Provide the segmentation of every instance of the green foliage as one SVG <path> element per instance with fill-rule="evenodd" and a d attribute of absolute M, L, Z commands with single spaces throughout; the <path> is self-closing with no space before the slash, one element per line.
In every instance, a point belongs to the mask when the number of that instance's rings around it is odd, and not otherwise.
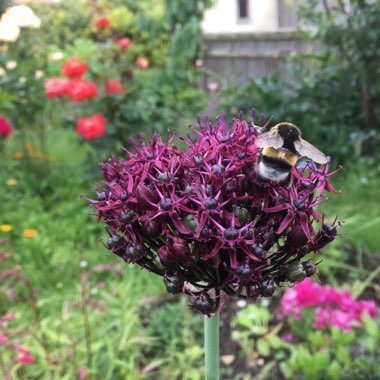
<path fill-rule="evenodd" d="M 78 38 L 85 38 L 90 36 L 92 15 L 91 7 L 87 6 L 85 1 L 81 0 L 68 0 L 63 2 L 43 3 L 35 3 L 32 5 L 35 12 L 41 19 L 41 26 L 38 35 L 41 40 L 40 46 L 42 49 L 57 50 L 63 49 L 68 44 L 72 44 Z"/>
<path fill-rule="evenodd" d="M 364 260 L 374 268 L 376 265 L 376 255 L 370 253 L 377 252 L 380 242 L 380 238 L 378 232 L 380 223 L 379 214 L 379 205 L 378 201 L 380 194 L 379 190 L 380 186 L 379 173 L 379 169 L 374 158 L 358 159 L 355 163 L 348 162 L 345 166 L 342 174 L 337 176 L 337 182 L 333 184 L 337 189 L 341 189 L 342 193 L 338 196 L 331 198 L 321 210 L 331 215 L 338 214 L 345 222 L 342 231 L 349 239 L 342 237 L 339 239 L 337 249 L 343 245 L 350 247 L 354 246 L 356 253 L 356 257 L 346 256 L 357 270 L 364 270 Z M 345 262 L 339 250 L 333 259 L 333 261 Z M 328 258 L 326 264 L 328 267 L 330 259 Z M 324 264 L 321 267 L 323 271 Z"/>
<path fill-rule="evenodd" d="M 8 44 L 0 58 L 0 67 L 5 67 L 7 62 L 14 60 L 19 64 L 15 69 L 6 70 L 6 74 L 0 78 L 1 89 L 0 94 L 2 114 L 9 118 L 23 145 L 31 138 L 37 139 L 41 150 L 46 153 L 48 137 L 47 132 L 51 125 L 67 128 L 74 132 L 77 119 L 99 113 L 103 113 L 107 120 L 107 135 L 91 144 L 97 153 L 103 153 L 103 158 L 126 144 L 128 138 L 141 132 L 153 133 L 174 129 L 185 120 L 184 125 L 205 107 L 202 90 L 197 86 L 200 72 L 195 71 L 193 62 L 201 52 L 201 38 L 200 21 L 203 14 L 201 3 L 207 6 L 208 1 L 195 3 L 179 11 L 177 5 L 160 1 L 153 3 L 146 1 L 88 2 L 81 0 L 77 3 L 72 1 L 49 4 L 33 4 L 33 9 L 42 20 L 40 29 L 23 30 L 16 42 Z M 61 75 L 63 61 L 74 55 L 89 64 L 90 72 L 86 74 L 86 80 L 91 80 L 98 84 L 100 95 L 97 99 L 76 104 L 47 99 L 44 95 L 43 86 L 45 79 Z M 103 92 L 104 82 L 108 79 L 122 79 L 125 93 L 110 97 Z M 103 15 L 110 19 L 112 26 L 103 30 L 95 30 L 95 20 Z M 114 39 L 128 37 L 133 41 L 131 47 L 122 51 L 115 46 Z M 138 57 L 143 57 L 149 61 L 149 68 L 145 70 L 138 69 L 135 63 Z M 53 58 L 56 53 L 64 54 L 62 59 Z M 167 15 L 177 12 L 176 19 Z M 185 45 L 190 46 L 184 50 Z"/>
<path fill-rule="evenodd" d="M 312 378 L 317 380 L 322 379 L 380 379 L 380 366 L 377 359 L 380 352 L 377 344 L 379 337 L 378 328 L 379 322 L 367 317 L 365 321 L 364 331 L 358 331 L 344 332 L 337 329 L 332 329 L 331 334 L 321 331 L 310 331 L 306 336 L 306 340 L 304 343 L 292 346 L 289 360 L 281 363 L 281 369 L 287 378 L 308 379 Z"/>
<path fill-rule="evenodd" d="M 313 54 L 298 55 L 290 60 L 285 81 L 278 73 L 266 78 L 250 82 L 243 88 L 228 89 L 225 95 L 229 106 L 239 110 L 248 111 L 253 104 L 259 111 L 274 114 L 276 122 L 286 120 L 300 126 L 306 138 L 333 158 L 334 162 L 341 163 L 361 154 L 373 155 L 377 152 L 374 148 L 379 141 L 380 110 L 378 106 L 380 98 L 380 81 L 377 69 L 380 64 L 380 57 L 376 42 L 380 37 L 380 28 L 378 22 L 380 18 L 380 2 L 352 1 L 349 10 L 342 6 L 343 2 L 338 2 L 338 6 L 323 8 L 318 1 L 310 0 L 303 4 L 300 15 L 303 24 L 312 25 L 310 33 L 304 32 L 300 34 L 315 46 Z"/>
<path fill-rule="evenodd" d="M 239 343 L 245 355 L 250 355 L 255 351 L 262 357 L 266 358 L 272 355 L 276 352 L 279 359 L 282 355 L 283 349 L 287 347 L 287 343 L 281 340 L 279 336 L 276 333 L 277 327 L 274 328 L 275 332 L 273 332 L 270 323 L 273 322 L 273 317 L 267 308 L 265 302 L 262 302 L 262 305 L 249 305 L 237 313 L 234 319 L 234 325 L 235 329 L 233 333 L 233 339 Z"/>

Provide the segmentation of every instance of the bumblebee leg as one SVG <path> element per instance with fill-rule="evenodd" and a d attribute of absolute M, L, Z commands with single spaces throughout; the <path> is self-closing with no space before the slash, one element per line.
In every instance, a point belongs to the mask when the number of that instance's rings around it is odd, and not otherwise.
<path fill-rule="evenodd" d="M 290 172 L 288 176 L 285 180 L 284 183 L 283 183 L 285 187 L 287 187 L 291 186 L 293 177 L 292 176 Z"/>

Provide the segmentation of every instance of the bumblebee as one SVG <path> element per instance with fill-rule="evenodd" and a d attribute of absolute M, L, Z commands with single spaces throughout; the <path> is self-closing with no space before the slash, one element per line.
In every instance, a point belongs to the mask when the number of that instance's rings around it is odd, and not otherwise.
<path fill-rule="evenodd" d="M 324 164 L 328 162 L 328 158 L 322 152 L 306 141 L 301 138 L 301 132 L 299 128 L 292 124 L 287 122 L 283 122 L 272 127 L 270 131 L 258 135 L 255 142 L 256 147 L 262 148 L 257 165 L 257 172 L 260 179 L 267 180 L 277 183 L 281 183 L 287 186 L 291 183 L 291 170 L 297 163 L 299 156 L 305 156 L 320 164 Z"/>

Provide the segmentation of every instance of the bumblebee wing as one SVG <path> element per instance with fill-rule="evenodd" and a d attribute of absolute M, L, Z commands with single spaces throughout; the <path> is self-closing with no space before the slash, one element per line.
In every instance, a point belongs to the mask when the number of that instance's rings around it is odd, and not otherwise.
<path fill-rule="evenodd" d="M 273 129 L 273 128 L 268 132 L 258 135 L 255 141 L 255 145 L 260 148 L 267 146 L 277 149 L 283 146 L 284 142 L 283 138 L 280 135 L 277 128 Z"/>
<path fill-rule="evenodd" d="M 304 140 L 300 138 L 299 140 L 294 142 L 294 144 L 295 148 L 300 155 L 305 156 L 311 159 L 315 162 L 321 164 L 325 164 L 329 161 L 325 154 L 320 151 L 315 147 L 311 144 Z"/>

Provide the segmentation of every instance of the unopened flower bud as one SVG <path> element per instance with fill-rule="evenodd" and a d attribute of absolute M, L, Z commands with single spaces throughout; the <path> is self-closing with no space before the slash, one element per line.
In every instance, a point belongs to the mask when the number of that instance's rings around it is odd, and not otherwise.
<path fill-rule="evenodd" d="M 302 201 L 298 199 L 296 199 L 293 203 L 295 207 L 298 211 L 303 211 L 306 207 L 306 206 L 305 202 Z"/>
<path fill-rule="evenodd" d="M 333 241 L 337 233 L 337 228 L 334 226 L 330 224 L 323 224 L 321 229 L 318 233 L 317 235 L 316 242 L 313 246 L 313 249 L 318 250 L 322 249 L 323 248 L 332 241 Z"/>
<path fill-rule="evenodd" d="M 204 240 L 208 240 L 210 238 L 211 234 L 211 230 L 209 228 L 205 227 L 204 227 L 200 233 L 200 239 Z"/>
<path fill-rule="evenodd" d="M 159 257 L 160 261 L 161 264 L 166 268 L 174 268 L 178 267 L 178 260 L 170 249 L 166 246 L 161 246 L 163 247 L 160 247 L 157 253 Z"/>
<path fill-rule="evenodd" d="M 158 194 L 152 190 L 148 187 L 141 183 L 137 186 L 136 191 L 136 195 L 138 202 L 143 204 L 147 206 L 151 206 L 149 202 L 153 203 L 157 203 L 159 200 Z"/>
<path fill-rule="evenodd" d="M 160 182 L 167 182 L 169 178 L 169 174 L 165 172 L 166 173 L 160 173 L 157 178 Z"/>
<path fill-rule="evenodd" d="M 314 187 L 314 185 L 311 181 L 307 180 L 301 182 L 301 187 L 305 189 L 312 187 Z"/>
<path fill-rule="evenodd" d="M 169 211 L 171 209 L 172 205 L 172 200 L 170 198 L 166 198 L 166 199 L 160 202 L 160 206 L 162 210 L 167 211 Z"/>
<path fill-rule="evenodd" d="M 122 242 L 122 240 L 119 236 L 115 235 L 113 235 L 108 239 L 106 244 L 109 249 L 115 248 L 119 246 Z"/>
<path fill-rule="evenodd" d="M 98 200 L 101 201 L 105 201 L 107 198 L 107 196 L 105 192 L 102 192 L 98 194 Z"/>
<path fill-rule="evenodd" d="M 250 251 L 258 258 L 262 258 L 265 257 L 266 252 L 264 248 L 261 244 L 251 244 L 249 247 Z"/>
<path fill-rule="evenodd" d="M 195 156 L 194 158 L 195 162 L 198 166 L 202 165 L 203 161 L 202 157 L 198 156 Z"/>
<path fill-rule="evenodd" d="M 190 229 L 190 230 L 195 231 L 197 228 L 197 223 L 194 218 L 191 214 L 187 214 L 183 221 L 184 225 Z"/>
<path fill-rule="evenodd" d="M 210 198 L 206 198 L 204 202 L 204 205 L 206 209 L 210 210 L 215 209 L 218 205 L 218 201 L 216 199 Z"/>
<path fill-rule="evenodd" d="M 120 216 L 120 221 L 125 224 L 127 224 L 132 221 L 135 215 L 135 212 L 131 210 L 127 210 L 129 211 L 122 212 Z"/>
<path fill-rule="evenodd" d="M 314 263 L 310 261 L 307 261 L 303 263 L 303 267 L 306 273 L 306 276 L 309 277 L 313 275 L 317 272 L 317 267 Z"/>
<path fill-rule="evenodd" d="M 196 309 L 202 313 L 207 315 L 213 312 L 214 308 L 214 302 L 211 298 L 209 294 L 205 292 L 202 293 L 196 297 L 192 305 L 192 307 Z"/>
<path fill-rule="evenodd" d="M 247 280 L 251 278 L 253 271 L 249 264 L 247 263 L 241 265 L 235 269 L 235 273 L 239 278 L 243 280 Z"/>
<path fill-rule="evenodd" d="M 229 228 L 224 231 L 224 236 L 226 240 L 232 241 L 237 239 L 239 235 L 239 231 L 234 228 Z"/>
<path fill-rule="evenodd" d="M 221 143 L 225 143 L 229 141 L 230 140 L 230 136 L 228 135 L 221 135 L 223 136 L 219 136 L 218 138 Z"/>
<path fill-rule="evenodd" d="M 180 292 L 182 289 L 184 281 L 183 280 L 182 276 L 179 274 L 171 274 L 165 276 L 164 279 L 167 291 L 172 294 L 176 294 Z"/>
<path fill-rule="evenodd" d="M 286 243 L 288 247 L 295 248 L 299 248 L 303 246 L 307 243 L 308 239 L 300 225 L 295 225 L 289 233 L 287 237 Z"/>
<path fill-rule="evenodd" d="M 265 297 L 269 297 L 273 296 L 275 289 L 275 285 L 273 280 L 272 279 L 268 279 L 267 281 L 262 282 L 258 285 L 258 289 L 261 296 Z"/>
<path fill-rule="evenodd" d="M 140 258 L 144 253 L 144 248 L 139 244 L 134 245 L 136 246 L 129 246 L 126 251 L 128 257 L 131 258 Z"/>
<path fill-rule="evenodd" d="M 219 165 L 213 164 L 211 168 L 213 172 L 217 173 L 218 174 L 223 174 L 225 170 L 225 167 L 223 165 Z"/>
<path fill-rule="evenodd" d="M 231 193 L 235 190 L 236 182 L 237 181 L 231 180 L 233 181 L 229 181 L 226 185 L 226 191 L 227 193 Z"/>
<path fill-rule="evenodd" d="M 190 195 L 193 193 L 193 187 L 189 185 L 188 184 L 185 188 L 185 192 Z"/>
<path fill-rule="evenodd" d="M 154 220 L 151 221 L 147 220 L 149 221 L 145 221 L 143 227 L 145 233 L 149 236 L 154 238 L 159 236 L 161 231 L 161 227 L 159 223 Z"/>
<path fill-rule="evenodd" d="M 298 261 L 297 261 L 290 264 L 287 275 L 289 280 L 293 282 L 300 282 L 304 280 L 306 276 L 306 273 L 302 264 Z"/>
<path fill-rule="evenodd" d="M 172 244 L 172 248 L 174 253 L 178 258 L 181 263 L 185 263 L 190 260 L 190 249 L 188 243 L 183 239 L 178 237 L 174 237 L 173 240 Z"/>
<path fill-rule="evenodd" d="M 127 198 L 127 193 L 126 192 L 122 192 L 119 197 L 119 198 L 121 201 L 125 201 Z"/>
<path fill-rule="evenodd" d="M 250 219 L 250 215 L 247 209 L 243 207 L 238 206 L 236 207 L 235 208 L 235 214 L 237 218 L 238 218 L 241 223 L 245 223 Z"/>

